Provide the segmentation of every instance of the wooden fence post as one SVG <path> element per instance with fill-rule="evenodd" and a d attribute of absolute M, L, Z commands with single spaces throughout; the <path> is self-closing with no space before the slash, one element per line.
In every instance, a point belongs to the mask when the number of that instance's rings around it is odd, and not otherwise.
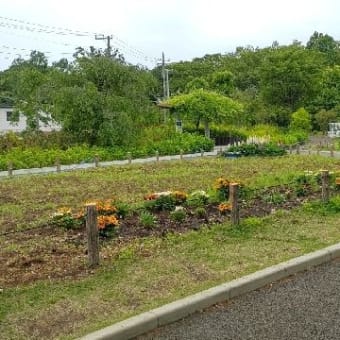
<path fill-rule="evenodd" d="M 99 156 L 96 154 L 94 157 L 94 159 L 95 167 L 99 167 Z"/>
<path fill-rule="evenodd" d="M 183 160 L 183 151 L 181 148 L 180 153 L 180 160 Z"/>
<path fill-rule="evenodd" d="M 334 144 L 331 144 L 330 149 L 330 157 L 334 157 L 334 148 L 335 150 Z"/>
<path fill-rule="evenodd" d="M 329 171 L 327 170 L 322 170 L 320 171 L 321 175 L 322 193 L 322 200 L 325 204 L 326 203 L 329 201 Z"/>
<path fill-rule="evenodd" d="M 205 150 L 201 149 L 201 157 L 205 156 L 204 155 L 204 151 Z"/>
<path fill-rule="evenodd" d="M 156 161 L 159 162 L 159 151 L 156 151 Z"/>
<path fill-rule="evenodd" d="M 239 189 L 239 184 L 237 183 L 230 183 L 229 186 L 229 199 L 231 206 L 231 223 L 234 225 L 239 225 L 240 221 L 239 214 L 238 193 Z"/>
<path fill-rule="evenodd" d="M 10 161 L 8 164 L 8 176 L 11 176 L 9 177 L 13 176 L 13 163 Z"/>
<path fill-rule="evenodd" d="M 55 162 L 56 170 L 58 173 L 61 171 L 60 159 L 58 157 Z"/>
<path fill-rule="evenodd" d="M 127 155 L 128 160 L 128 164 L 131 164 L 132 160 L 132 156 L 131 152 L 128 152 Z"/>
<path fill-rule="evenodd" d="M 87 233 L 88 255 L 88 261 L 90 267 L 94 267 L 99 265 L 99 242 L 98 238 L 97 217 L 97 211 L 95 203 L 86 204 L 86 229 Z"/>
<path fill-rule="evenodd" d="M 300 153 L 300 144 L 297 144 L 296 150 L 296 154 L 299 155 Z"/>

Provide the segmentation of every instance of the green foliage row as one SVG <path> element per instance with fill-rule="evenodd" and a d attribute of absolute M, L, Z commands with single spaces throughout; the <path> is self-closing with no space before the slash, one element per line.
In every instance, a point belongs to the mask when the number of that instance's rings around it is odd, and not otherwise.
<path fill-rule="evenodd" d="M 286 151 L 283 147 L 273 143 L 257 144 L 253 143 L 255 144 L 242 144 L 237 146 L 233 146 L 223 153 L 226 157 L 229 153 L 238 153 L 242 156 L 281 156 L 287 153 L 286 152 Z"/>
<path fill-rule="evenodd" d="M 86 145 L 72 146 L 64 150 L 57 148 L 44 149 L 36 146 L 27 148 L 19 147 L 13 147 L 7 152 L 1 154 L 0 159 L 0 170 L 6 170 L 10 161 L 14 169 L 53 166 L 58 158 L 62 165 L 93 162 L 97 155 L 101 161 L 118 160 L 126 159 L 129 151 L 133 158 L 139 157 L 152 156 L 158 151 L 160 155 L 169 155 L 178 154 L 182 151 L 185 153 L 194 153 L 202 150 L 209 151 L 213 148 L 213 141 L 202 136 L 194 135 L 187 133 L 181 134 L 173 134 L 171 138 L 154 142 L 138 148 L 118 147 L 105 148 L 103 147 L 90 147 Z"/>
<path fill-rule="evenodd" d="M 227 145 L 230 141 L 245 141 L 247 138 L 247 134 L 239 129 L 235 127 L 231 126 L 216 125 L 212 125 L 210 128 L 210 136 L 212 139 L 219 140 L 225 140 Z M 204 129 L 201 125 L 197 128 L 192 125 L 189 125 L 184 127 L 184 131 L 186 131 L 192 133 L 196 133 L 200 135 L 204 135 L 205 133 Z"/>

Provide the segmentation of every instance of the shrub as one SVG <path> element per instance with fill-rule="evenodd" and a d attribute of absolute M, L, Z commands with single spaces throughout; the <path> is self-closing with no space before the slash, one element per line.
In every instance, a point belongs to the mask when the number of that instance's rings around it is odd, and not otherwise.
<path fill-rule="evenodd" d="M 207 214 L 206 209 L 202 206 L 197 207 L 194 211 L 194 215 L 198 217 L 199 218 L 206 218 Z"/>
<path fill-rule="evenodd" d="M 38 167 L 53 166 L 58 158 L 61 164 L 66 165 L 87 162 L 94 162 L 95 156 L 98 155 L 101 161 L 117 160 L 126 159 L 129 151 L 133 158 L 139 157 L 154 156 L 156 150 L 162 155 L 168 155 L 178 154 L 182 151 L 185 153 L 195 153 L 201 150 L 210 151 L 214 145 L 213 141 L 204 137 L 185 133 L 184 134 L 176 133 L 171 138 L 155 142 L 151 142 L 144 146 L 138 147 L 110 147 L 106 148 L 102 147 L 90 147 L 86 145 L 76 145 L 65 148 L 59 148 L 57 145 L 44 148 L 40 145 L 25 145 L 25 140 L 22 140 L 14 134 L 8 137 L 9 140 L 4 140 L 2 146 L 0 141 L 1 153 L 0 170 L 7 170 L 8 163 L 13 162 L 13 169 Z"/>
<path fill-rule="evenodd" d="M 215 188 L 218 196 L 221 202 L 222 201 L 228 199 L 229 195 L 229 187 L 230 181 L 223 177 L 219 177 L 215 182 Z"/>
<path fill-rule="evenodd" d="M 286 151 L 283 147 L 273 143 L 267 143 L 263 144 L 244 144 L 237 146 L 233 146 L 224 151 L 223 156 L 227 156 L 230 152 L 236 153 L 236 152 L 240 154 L 242 156 L 281 156 L 287 153 L 286 152 Z"/>
<path fill-rule="evenodd" d="M 177 207 L 177 209 L 173 211 L 170 212 L 170 219 L 175 222 L 183 222 L 185 219 L 187 215 L 186 210 L 182 207 Z"/>
<path fill-rule="evenodd" d="M 147 211 L 143 211 L 140 213 L 139 220 L 142 226 L 147 228 L 151 228 L 155 227 L 156 223 L 156 219 L 154 215 L 151 213 Z"/>
<path fill-rule="evenodd" d="M 57 212 L 52 215 L 51 223 L 55 226 L 64 228 L 68 230 L 80 227 L 83 223 L 82 221 L 73 214 L 71 209 L 66 207 L 62 207 L 57 210 Z"/>
<path fill-rule="evenodd" d="M 192 207 L 199 207 L 203 206 L 207 204 L 209 199 L 209 196 L 205 191 L 201 190 L 197 190 L 199 191 L 195 191 L 188 196 L 186 203 L 187 206 Z"/>
<path fill-rule="evenodd" d="M 145 201 L 144 206 L 146 209 L 154 211 L 169 211 L 174 210 L 176 205 L 182 204 L 186 201 L 187 197 L 187 193 L 180 191 L 169 191 L 165 192 L 153 193 L 147 195 L 144 197 Z"/>
<path fill-rule="evenodd" d="M 112 237 L 116 230 L 116 228 L 119 224 L 118 218 L 114 215 L 99 215 L 97 218 L 97 223 L 99 234 L 99 236 L 104 237 Z"/>
<path fill-rule="evenodd" d="M 317 182 L 317 178 L 313 173 L 309 173 L 307 172 L 303 174 L 296 177 L 294 181 L 294 188 L 295 192 L 298 197 L 306 196 L 307 195 L 315 190 L 316 190 Z"/>

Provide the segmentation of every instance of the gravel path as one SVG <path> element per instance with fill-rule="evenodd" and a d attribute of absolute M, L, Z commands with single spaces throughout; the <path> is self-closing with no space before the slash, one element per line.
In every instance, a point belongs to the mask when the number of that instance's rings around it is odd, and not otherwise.
<path fill-rule="evenodd" d="M 138 340 L 155 339 L 188 340 L 213 339 L 248 340 L 279 340 L 283 339 L 292 340 L 300 340 L 304 339 L 313 340 L 340 340 L 340 259 L 318 267 L 307 272 L 301 273 L 287 279 L 242 296 L 227 303 L 215 306 L 202 313 L 198 313 L 175 323 L 158 329 L 146 335 L 137 338 Z"/>

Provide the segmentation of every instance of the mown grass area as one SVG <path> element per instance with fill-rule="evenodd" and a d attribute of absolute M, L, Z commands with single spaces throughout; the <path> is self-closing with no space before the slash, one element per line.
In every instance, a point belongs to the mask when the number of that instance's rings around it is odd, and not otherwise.
<path fill-rule="evenodd" d="M 116 241 L 104 243 L 101 250 L 102 266 L 85 278 L 41 281 L 33 284 L 4 289 L 0 296 L 0 334 L 3 339 L 71 339 L 136 314 L 212 286 L 247 274 L 268 266 L 340 241 L 339 212 L 319 209 L 317 205 L 286 212 L 281 210 L 265 218 L 250 218 L 243 221 L 240 227 L 235 228 L 228 223 L 206 227 L 198 231 L 181 234 L 171 234 L 161 238 L 139 239 L 123 245 Z M 127 202 L 136 203 L 149 191 L 171 189 L 192 190 L 209 188 L 218 176 L 223 175 L 228 178 L 239 179 L 253 187 L 269 185 L 290 179 L 296 171 L 326 169 L 337 170 L 340 165 L 340 160 L 313 157 L 288 156 L 274 159 L 242 159 L 238 160 L 210 159 L 153 164 L 53 175 L 17 178 L 1 181 L 1 220 L 13 229 L 18 222 L 23 228 L 34 222 L 35 216 L 41 221 L 48 218 L 53 209 L 61 205 L 80 206 L 83 201 L 93 198 L 117 197 Z M 0 244 L 15 248 L 15 244 L 8 244 L 6 236 L 1 236 Z M 12 198 L 6 207 L 5 194 Z"/>

